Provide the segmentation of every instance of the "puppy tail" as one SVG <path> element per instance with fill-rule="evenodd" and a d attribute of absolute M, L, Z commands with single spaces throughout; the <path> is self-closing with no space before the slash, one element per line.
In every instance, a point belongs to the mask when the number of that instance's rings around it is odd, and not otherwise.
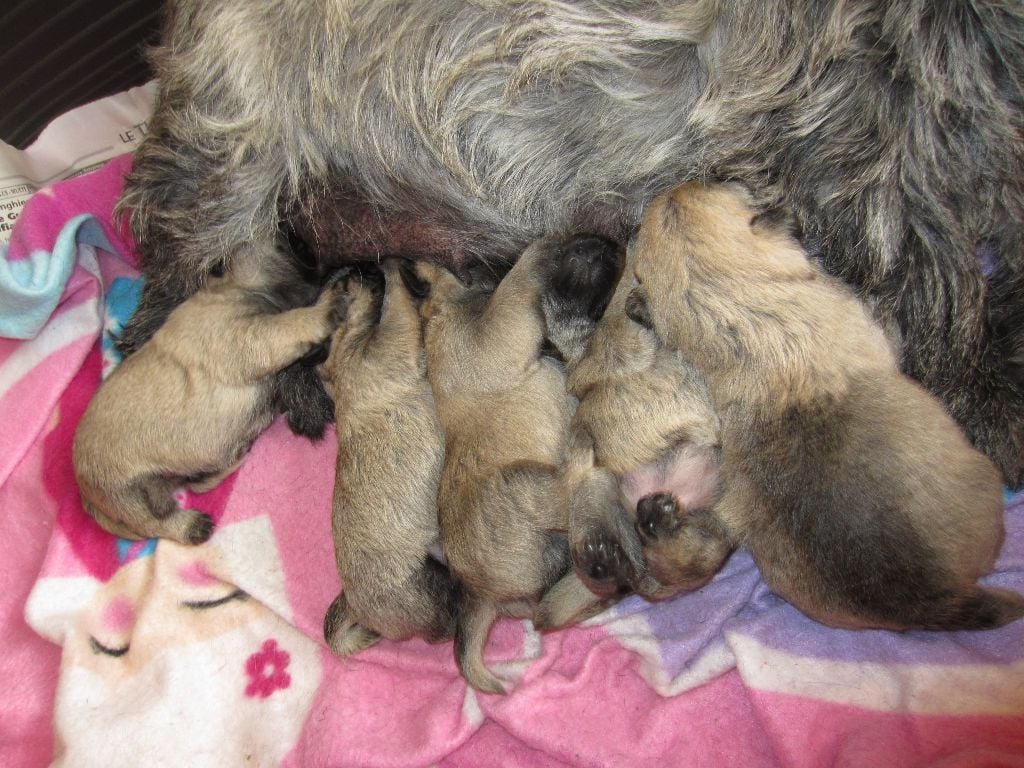
<path fill-rule="evenodd" d="M 456 662 L 463 676 L 476 690 L 491 694 L 502 694 L 506 692 L 503 685 L 486 666 L 483 659 L 483 652 L 490 629 L 498 614 L 497 605 L 492 601 L 464 593 L 459 612 L 459 618 L 455 633 L 454 645 Z"/>
<path fill-rule="evenodd" d="M 366 649 L 376 643 L 380 637 L 378 633 L 355 622 L 348 608 L 346 596 L 342 592 L 332 603 L 328 609 L 324 620 L 324 640 L 334 653 L 340 656 L 347 656 Z"/>
<path fill-rule="evenodd" d="M 1024 596 L 1009 590 L 976 586 L 966 592 L 951 596 L 940 605 L 937 610 L 930 611 L 928 616 L 923 618 L 922 625 L 924 629 L 941 631 L 994 629 L 1003 626 L 1024 616 Z"/>

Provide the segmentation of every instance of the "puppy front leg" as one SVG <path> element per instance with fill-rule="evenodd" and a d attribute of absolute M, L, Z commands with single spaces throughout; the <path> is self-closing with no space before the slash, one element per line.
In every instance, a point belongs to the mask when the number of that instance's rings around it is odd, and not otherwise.
<path fill-rule="evenodd" d="M 230 340 L 239 349 L 249 351 L 242 363 L 243 371 L 253 380 L 258 380 L 282 370 L 328 339 L 336 324 L 333 318 L 340 288 L 335 286 L 324 291 L 314 305 L 290 310 L 276 314 L 265 314 L 253 316 L 239 321 Z"/>
<path fill-rule="evenodd" d="M 379 322 L 381 309 L 381 303 L 376 288 L 357 279 L 349 280 L 344 296 L 336 298 L 334 322 L 338 323 L 327 359 L 320 368 L 324 381 L 332 381 L 336 370 L 343 369 L 347 366 L 346 359 L 359 347 L 365 348 L 369 335 Z"/>

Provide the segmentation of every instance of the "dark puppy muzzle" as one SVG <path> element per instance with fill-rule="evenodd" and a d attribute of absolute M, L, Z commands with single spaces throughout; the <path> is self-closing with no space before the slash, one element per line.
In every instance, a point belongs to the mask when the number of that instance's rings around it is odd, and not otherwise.
<path fill-rule="evenodd" d="M 558 244 L 552 256 L 554 271 L 551 277 L 550 286 L 552 293 L 566 302 L 577 305 L 595 323 L 603 314 L 621 274 L 624 262 L 624 256 L 621 247 L 615 242 L 596 235 L 578 235 L 567 239 Z"/>

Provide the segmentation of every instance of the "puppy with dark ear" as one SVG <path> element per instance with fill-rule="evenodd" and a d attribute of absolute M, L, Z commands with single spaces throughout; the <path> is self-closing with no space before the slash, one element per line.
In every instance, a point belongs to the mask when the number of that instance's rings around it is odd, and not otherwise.
<path fill-rule="evenodd" d="M 553 264 L 566 256 L 558 240 L 540 240 L 529 247 L 492 293 L 464 285 L 450 273 L 432 265 L 419 265 L 419 273 L 432 287 L 425 303 L 427 368 L 445 435 L 446 455 L 438 499 L 442 549 L 464 590 L 456 633 L 456 660 L 465 678 L 477 689 L 491 693 L 504 693 L 504 686 L 483 663 L 483 651 L 490 628 L 499 613 L 530 617 L 538 601 L 552 586 L 575 595 L 587 592 L 571 571 L 566 538 L 566 511 L 556 500 L 555 487 L 574 403 L 565 390 L 563 366 L 546 354 L 546 329 L 540 306 Z"/>
<path fill-rule="evenodd" d="M 329 356 L 321 372 L 334 401 L 338 446 L 332 524 L 337 564 L 343 589 L 325 615 L 325 642 L 339 655 L 354 653 L 372 645 L 381 636 L 397 641 L 420 635 L 432 643 L 453 637 L 459 587 L 446 567 L 429 555 L 429 548 L 438 542 L 437 490 L 444 456 L 443 438 L 426 374 L 422 327 L 418 307 L 403 280 L 398 261 L 385 263 L 383 288 L 372 274 L 351 277 L 347 282 L 348 310 L 333 339 Z"/>
<path fill-rule="evenodd" d="M 991 570 L 1004 534 L 1000 475 L 989 460 L 973 449 L 938 401 L 900 372 L 886 337 L 847 288 L 815 267 L 788 232 L 756 217 L 747 192 L 739 187 L 689 184 L 657 199 L 646 212 L 635 243 L 636 303 L 643 303 L 661 340 L 690 360 L 707 381 L 712 402 L 721 419 L 723 493 L 713 515 L 729 537 L 749 547 L 769 587 L 812 617 L 832 626 L 946 630 L 995 628 L 1024 615 L 1024 598 L 1010 591 L 979 586 L 976 581 Z"/>
<path fill-rule="evenodd" d="M 242 253 L 225 276 L 210 278 L 205 287 L 173 311 L 163 326 L 136 353 L 122 362 L 96 392 L 78 427 L 73 446 L 75 472 L 85 509 L 108 531 L 125 538 L 163 537 L 187 544 L 200 544 L 213 533 L 211 517 L 197 510 L 180 510 L 172 495 L 183 484 L 202 491 L 213 487 L 240 464 L 255 439 L 271 422 L 277 407 L 274 375 L 326 340 L 333 330 L 332 311 L 336 289 L 325 290 L 313 306 L 297 306 L 293 303 L 315 296 L 316 289 L 302 281 L 287 256 L 274 247 L 262 252 Z"/>
<path fill-rule="evenodd" d="M 716 573 L 732 549 L 732 543 L 709 525 L 709 509 L 718 496 L 719 425 L 702 378 L 679 355 L 663 346 L 630 299 L 635 282 L 628 259 L 622 278 L 618 279 L 621 251 L 590 248 L 585 258 L 563 264 L 563 273 L 553 277 L 572 286 L 571 295 L 585 293 L 602 271 L 600 265 L 612 260 L 617 266 L 612 284 L 619 280 L 604 315 L 582 312 L 577 304 L 553 302 L 561 293 L 554 289 L 543 305 L 546 318 L 560 318 L 554 327 L 573 329 L 571 343 L 562 343 L 568 367 L 568 388 L 580 401 L 573 419 L 568 453 L 559 481 L 560 504 L 569 510 L 569 547 L 577 574 L 595 594 L 607 600 L 632 591 L 655 600 L 700 587 Z M 576 606 L 552 590 L 540 604 L 535 622 L 544 627 L 560 626 L 572 620 Z M 658 500 L 672 498 L 683 513 L 667 521 Z M 575 309 L 575 323 L 565 319 Z"/>

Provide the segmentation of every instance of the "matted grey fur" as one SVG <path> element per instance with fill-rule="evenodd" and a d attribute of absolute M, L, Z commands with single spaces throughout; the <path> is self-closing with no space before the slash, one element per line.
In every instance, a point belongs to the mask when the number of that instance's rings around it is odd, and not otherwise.
<path fill-rule="evenodd" d="M 122 340 L 129 351 L 150 335 L 173 306 L 201 286 L 209 270 L 249 242 L 270 239 L 284 214 L 325 254 L 341 243 L 355 258 L 403 252 L 445 258 L 450 265 L 511 256 L 540 234 L 585 230 L 620 238 L 634 228 L 647 201 L 688 178 L 736 178 L 757 189 L 762 203 L 792 208 L 805 242 L 828 271 L 849 281 L 902 343 L 902 367 L 941 397 L 975 442 L 993 457 L 1013 486 L 1024 479 L 1024 227 L 1024 5 L 1004 1 L 844 0 L 430 0 L 179 0 L 171 3 L 163 45 L 153 56 L 161 79 L 158 104 L 122 200 L 141 250 L 147 281 L 141 307 Z"/>

